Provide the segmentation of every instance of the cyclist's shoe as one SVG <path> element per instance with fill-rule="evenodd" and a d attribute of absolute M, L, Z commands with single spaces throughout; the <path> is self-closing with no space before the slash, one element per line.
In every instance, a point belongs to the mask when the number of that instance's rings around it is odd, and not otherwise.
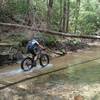
<path fill-rule="evenodd" d="M 33 61 L 33 62 L 32 66 L 35 67 L 36 67 L 36 61 Z"/>

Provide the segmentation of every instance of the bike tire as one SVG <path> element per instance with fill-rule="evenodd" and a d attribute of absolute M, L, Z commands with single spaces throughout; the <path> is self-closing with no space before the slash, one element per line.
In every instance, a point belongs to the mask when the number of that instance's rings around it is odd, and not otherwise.
<path fill-rule="evenodd" d="M 43 54 L 41 55 L 39 61 L 40 59 L 40 64 L 42 67 L 46 67 L 49 63 L 49 56 L 47 54 Z M 42 57 L 46 57 L 47 61 L 46 59 L 46 64 L 44 64 L 42 59 L 44 58 Z"/>
<path fill-rule="evenodd" d="M 33 65 L 33 61 L 32 58 L 28 57 L 24 59 L 23 59 L 21 63 L 21 69 L 24 71 L 28 71 L 32 69 L 33 68 L 32 63 Z M 27 69 L 25 69 L 24 62 L 25 64 L 25 60 L 26 62 L 28 59 L 31 63 L 29 68 Z"/>

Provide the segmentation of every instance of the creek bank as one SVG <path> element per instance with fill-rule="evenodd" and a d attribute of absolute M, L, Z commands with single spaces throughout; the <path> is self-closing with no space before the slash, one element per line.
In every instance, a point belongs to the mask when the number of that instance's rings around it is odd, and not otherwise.
<path fill-rule="evenodd" d="M 39 43 L 43 45 L 48 49 L 46 50 L 48 54 L 49 54 L 51 58 L 56 58 L 54 57 L 62 56 L 68 53 L 77 52 L 78 50 L 82 50 L 88 47 L 88 45 L 80 40 L 78 39 L 66 39 L 62 41 L 56 37 L 52 37 L 51 35 L 47 36 L 42 35 L 44 36 L 42 36 L 38 35 L 40 36 L 35 36 L 35 38 L 38 42 L 39 40 Z M 6 37 L 4 38 L 6 39 L 1 40 L 1 44 L 5 44 L 6 42 L 6 45 L 8 44 L 8 45 L 13 43 L 13 45 L 11 46 L 5 46 L 2 45 L 3 48 L 0 48 L 0 54 L 1 56 L 3 52 L 4 52 L 8 53 L 4 55 L 6 56 L 13 57 L 11 58 L 13 61 L 13 58 L 15 63 L 15 60 L 19 60 L 19 59 L 23 58 L 22 55 L 23 53 L 23 55 L 27 55 L 26 46 L 28 42 L 28 40 L 23 36 L 25 35 L 19 34 L 21 35 L 17 35 L 11 34 L 13 35 L 10 35 Z M 10 58 L 6 57 L 1 57 L 1 59 L 3 61 L 2 59 L 5 58 L 6 58 L 5 61 L 7 58 L 7 62 Z M 12 48 L 11 50 L 13 51 L 10 51 L 10 49 L 11 47 Z M 12 53 L 9 53 L 10 52 Z"/>
<path fill-rule="evenodd" d="M 77 52 L 79 50 L 83 50 L 89 46 L 87 44 L 82 42 L 78 40 L 73 39 L 71 40 L 67 40 L 63 42 L 55 40 L 47 39 L 49 40 L 42 41 L 39 39 L 37 40 L 41 43 L 40 44 L 44 45 L 45 48 L 46 46 L 46 52 L 51 56 L 49 57 L 54 58 L 59 56 L 63 56 L 68 53 Z M 1 55 L 2 53 L 3 52 L 8 52 L 10 49 L 11 48 L 15 49 L 11 51 L 15 56 L 15 51 L 16 52 L 20 54 L 22 53 L 24 55 L 28 55 L 26 53 L 26 47 L 28 40 L 26 39 L 20 39 L 18 34 L 18 36 L 17 36 L 16 37 L 14 36 L 8 37 L 8 41 L 7 39 L 2 41 L 2 43 L 5 42 L 3 43 L 8 43 L 8 45 L 12 43 L 13 43 L 13 45 L 9 47 L 6 47 L 6 45 L 1 48 L 0 49 L 1 52 L 2 50 Z M 9 53 L 6 55 L 10 55 L 10 53 Z M 19 53 L 20 51 L 21 53 Z M 17 57 L 13 57 L 15 58 Z"/>
<path fill-rule="evenodd" d="M 85 41 L 85 40 L 78 39 L 66 38 L 59 37 L 48 35 L 43 34 L 39 33 L 37 35 L 37 32 L 34 38 L 41 44 L 43 45 L 48 49 L 46 50 L 48 54 L 49 54 L 51 58 L 56 58 L 54 57 L 62 56 L 66 54 L 75 52 L 79 52 L 83 50 L 92 46 L 99 45 L 100 43 L 100 42 L 92 42 L 88 40 Z M 28 55 L 26 53 L 26 45 L 28 41 L 28 40 L 25 36 L 26 32 L 25 34 L 21 33 L 19 34 L 12 34 L 5 37 L 0 41 L 2 43 L 7 43 L 8 45 L 13 43 L 14 44 L 10 47 L 15 48 L 16 48 L 16 50 L 12 53 L 15 55 L 15 53 L 14 52 L 17 50 L 19 53 L 19 51 L 22 52 L 18 54 L 22 54 L 21 53 L 24 55 Z M 4 51 L 7 52 L 9 51 L 9 48 L 8 48 Z M 0 47 L 0 51 L 2 51 L 5 49 L 1 48 Z M 1 55 L 3 53 L 1 52 L 0 52 Z M 17 57 L 14 57 L 14 58 L 15 59 Z M 3 47 L 6 48 L 6 47 L 7 46 Z M 17 59 L 19 58 L 18 56 Z"/>

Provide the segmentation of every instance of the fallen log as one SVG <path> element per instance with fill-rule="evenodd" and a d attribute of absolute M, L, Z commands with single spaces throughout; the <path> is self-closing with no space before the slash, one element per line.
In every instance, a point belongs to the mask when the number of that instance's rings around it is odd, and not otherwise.
<path fill-rule="evenodd" d="M 21 28 L 28 29 L 32 31 L 37 31 L 42 32 L 53 35 L 63 36 L 67 37 L 78 38 L 93 39 L 100 39 L 100 36 L 92 35 L 78 35 L 66 33 L 54 31 L 46 29 L 42 29 L 38 28 L 38 29 L 30 27 L 32 26 L 22 25 L 17 24 L 5 23 L 0 23 L 0 26 L 4 26 L 17 28 Z"/>
<path fill-rule="evenodd" d="M 4 23 L 0 22 L 0 26 L 12 27 L 17 28 L 24 28 L 31 29 L 31 27 L 26 25 L 15 24 L 9 23 Z"/>

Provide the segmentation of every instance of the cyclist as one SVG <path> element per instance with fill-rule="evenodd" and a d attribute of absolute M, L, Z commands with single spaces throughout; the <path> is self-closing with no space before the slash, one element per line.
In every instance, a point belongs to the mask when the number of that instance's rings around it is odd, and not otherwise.
<path fill-rule="evenodd" d="M 27 47 L 27 51 L 32 54 L 32 55 L 34 59 L 33 67 L 34 66 L 36 66 L 37 55 L 39 52 L 39 48 L 44 49 L 46 49 L 41 45 L 40 45 L 38 41 L 37 42 L 34 38 L 28 42 Z"/>

